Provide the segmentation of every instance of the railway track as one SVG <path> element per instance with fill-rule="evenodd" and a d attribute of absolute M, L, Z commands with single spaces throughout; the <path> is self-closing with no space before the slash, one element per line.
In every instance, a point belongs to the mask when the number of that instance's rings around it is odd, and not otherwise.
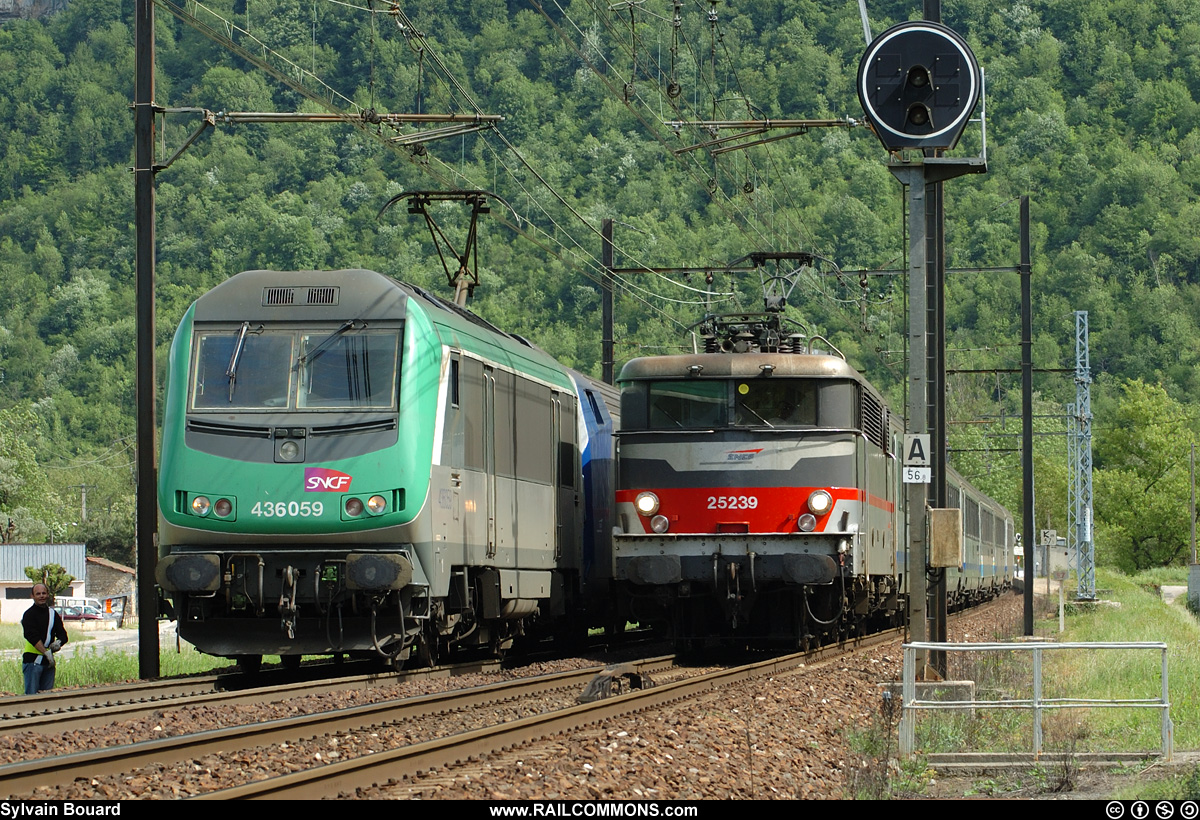
<path fill-rule="evenodd" d="M 238 761 L 234 772 L 206 785 L 190 785 L 174 795 L 217 799 L 286 797 L 306 799 L 358 791 L 481 755 L 685 699 L 719 687 L 787 671 L 841 654 L 848 647 L 865 647 L 899 638 L 899 633 L 889 632 L 831 647 L 712 672 L 674 667 L 672 657 L 653 658 L 627 665 L 625 672 L 685 677 L 589 704 L 578 704 L 575 698 L 601 667 L 499 683 L 470 689 L 357 706 L 298 717 L 284 718 L 0 766 L 0 795 L 16 798 L 134 797 L 162 792 L 136 790 L 138 782 L 179 777 L 186 780 L 190 771 L 206 773 L 227 761 Z M 145 712 L 176 708 L 190 698 L 192 704 L 229 704 L 232 697 L 250 703 L 294 699 L 304 686 L 307 695 L 337 687 L 378 685 L 382 676 L 366 676 L 354 681 L 299 683 L 270 691 L 212 692 L 136 706 Z M 291 755 L 281 775 L 253 762 Z M 404 737 L 396 743 L 382 739 L 399 729 Z M 72 791 L 46 791 L 49 784 L 66 784 Z M 437 729 L 412 731 L 423 719 Z M 431 670 L 424 675 L 449 675 L 445 670 Z M 149 770 L 161 773 L 150 778 L 137 773 Z M 164 773 L 173 766 L 181 770 L 176 776 Z"/>
<path fill-rule="evenodd" d="M 29 797 L 40 786 L 50 783 L 66 783 L 83 771 L 91 781 L 108 776 L 121 775 L 153 765 L 164 766 L 191 761 L 209 754 L 230 755 L 242 749 L 258 747 L 288 747 L 299 739 L 365 730 L 383 725 L 406 724 L 421 718 L 463 713 L 523 700 L 535 703 L 552 691 L 566 692 L 571 700 L 602 668 L 591 668 L 412 698 L 387 701 L 290 718 L 285 718 L 96 750 L 68 754 L 0 766 L 0 794 L 10 798 Z M 211 696 L 212 702 L 227 704 L 234 698 L 283 699 L 295 696 L 277 687 L 270 692 L 218 693 Z M 649 672 L 670 668 L 673 658 L 667 657 L 640 661 L 639 668 Z M 308 694 L 319 693 L 310 687 Z"/>
<path fill-rule="evenodd" d="M 357 689 L 364 690 L 410 681 L 448 677 L 465 674 L 497 671 L 502 663 L 497 660 L 486 660 L 404 672 L 382 672 L 298 681 L 295 673 L 265 674 L 249 681 L 242 675 L 213 675 L 52 692 L 33 698 L 14 698 L 0 701 L 0 729 L 6 733 L 36 731 L 44 734 L 91 729 L 111 723 L 142 718 L 163 710 L 193 706 L 267 703 L 333 692 Z M 287 683 L 270 682 L 279 680 L 292 681 Z"/>
<path fill-rule="evenodd" d="M 69 714 L 84 710 L 117 705 L 169 701 L 179 698 L 202 695 L 218 691 L 222 675 L 206 675 L 186 678 L 170 679 L 45 692 L 35 697 L 12 696 L 0 699 L 0 730 L 13 731 L 22 728 L 39 728 L 46 721 L 52 721 L 56 715 Z"/>
<path fill-rule="evenodd" d="M 828 647 L 821 649 L 695 675 L 586 704 L 581 704 L 415 745 L 303 771 L 199 796 L 203 799 L 312 799 L 333 794 L 345 794 L 408 778 L 413 775 L 559 734 L 569 733 L 625 715 L 653 709 L 748 680 L 789 671 L 844 654 L 844 647 Z M 889 632 L 851 642 L 856 649 L 898 639 L 899 632 Z"/>
<path fill-rule="evenodd" d="M 337 795 L 345 795 L 397 781 L 424 772 L 555 735 L 572 732 L 593 724 L 685 700 L 715 689 L 816 664 L 844 655 L 848 645 L 854 650 L 901 639 L 903 630 L 891 630 L 848 642 L 842 646 L 832 646 L 696 675 L 606 698 L 401 748 L 390 750 L 196 796 L 196 799 L 319 799 Z"/>
<path fill-rule="evenodd" d="M 161 710 L 204 704 L 259 703 L 335 691 L 372 689 L 378 686 L 476 673 L 491 673 L 502 669 L 502 660 L 484 658 L 396 672 L 361 660 L 341 664 L 329 662 L 306 664 L 298 670 L 268 669 L 250 677 L 239 672 L 202 675 L 49 691 L 35 697 L 13 696 L 0 698 L 0 732 L 36 731 L 43 734 L 89 729 L 120 721 L 140 718 Z M 624 634 L 615 646 L 610 638 L 596 638 L 585 647 L 588 652 L 607 651 L 618 648 L 625 652 L 653 646 L 662 640 L 642 631 Z M 559 654 L 535 650 L 519 657 L 522 661 L 553 660 Z M 362 674 L 352 674 L 358 669 L 372 669 Z"/>

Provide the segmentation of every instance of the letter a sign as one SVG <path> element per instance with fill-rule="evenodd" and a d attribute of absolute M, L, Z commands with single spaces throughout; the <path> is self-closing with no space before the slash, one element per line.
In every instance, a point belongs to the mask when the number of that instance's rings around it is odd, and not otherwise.
<path fill-rule="evenodd" d="M 906 434 L 904 438 L 904 455 L 903 462 L 904 466 L 923 467 L 930 466 L 931 453 L 930 448 L 930 434 Z"/>

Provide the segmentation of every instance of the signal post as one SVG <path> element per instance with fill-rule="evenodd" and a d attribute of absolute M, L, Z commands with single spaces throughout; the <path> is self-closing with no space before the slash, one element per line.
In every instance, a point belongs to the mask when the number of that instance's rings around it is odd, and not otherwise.
<path fill-rule="evenodd" d="M 949 28 L 930 21 L 914 21 L 891 27 L 870 43 L 859 65 L 858 92 L 868 122 L 891 156 L 888 168 L 908 192 L 908 232 L 909 368 L 907 385 L 906 460 L 911 441 L 928 441 L 931 418 L 937 437 L 937 458 L 930 461 L 930 474 L 918 473 L 925 479 L 909 481 L 909 467 L 905 471 L 909 539 L 907 564 L 910 637 L 915 643 L 928 640 L 928 573 L 930 568 L 926 509 L 945 504 L 944 357 L 944 329 L 940 309 L 931 328 L 929 318 L 929 281 L 936 283 L 935 304 L 940 306 L 944 265 L 940 182 L 987 169 L 983 158 L 948 158 L 940 154 L 955 146 L 981 95 L 982 73 L 967 43 Z M 945 639 L 945 589 L 943 584 L 934 615 L 934 640 Z M 928 666 L 922 652 L 915 660 L 922 671 Z M 929 371 L 931 358 L 936 371 L 932 380 Z M 930 499 L 930 481 L 936 491 Z"/>

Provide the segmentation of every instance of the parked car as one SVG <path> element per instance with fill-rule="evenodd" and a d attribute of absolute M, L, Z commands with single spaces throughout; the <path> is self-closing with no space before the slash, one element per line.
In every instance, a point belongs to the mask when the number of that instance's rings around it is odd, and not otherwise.
<path fill-rule="evenodd" d="M 96 608 L 91 606 L 68 606 L 62 608 L 61 615 L 64 621 L 79 621 L 102 620 L 104 615 Z"/>

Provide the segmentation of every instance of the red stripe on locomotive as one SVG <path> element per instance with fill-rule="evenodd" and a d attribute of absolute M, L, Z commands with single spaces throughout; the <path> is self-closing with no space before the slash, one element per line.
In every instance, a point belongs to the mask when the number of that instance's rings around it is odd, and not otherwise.
<path fill-rule="evenodd" d="M 830 493 L 834 501 L 831 511 L 817 518 L 814 534 L 829 530 L 840 532 L 836 525 L 841 516 L 837 503 L 848 501 L 869 504 L 890 513 L 894 510 L 894 503 L 852 487 L 771 487 L 745 488 L 711 487 L 707 488 L 655 488 L 651 490 L 659 499 L 658 514 L 668 517 L 670 534 L 709 534 L 738 532 L 761 533 L 796 533 L 798 516 L 808 512 L 807 499 L 814 490 L 823 489 Z M 638 494 L 647 489 L 617 490 L 616 502 L 633 504 Z M 643 532 L 651 534 L 650 517 L 637 515 Z"/>

